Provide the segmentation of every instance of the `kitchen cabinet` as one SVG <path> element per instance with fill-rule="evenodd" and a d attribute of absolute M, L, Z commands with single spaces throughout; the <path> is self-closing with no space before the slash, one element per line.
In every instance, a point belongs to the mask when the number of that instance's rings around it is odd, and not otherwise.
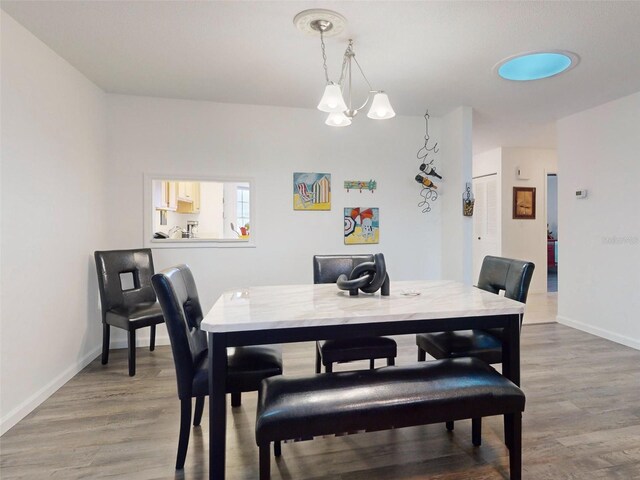
<path fill-rule="evenodd" d="M 177 213 L 199 213 L 200 209 L 200 182 L 189 182 L 181 181 L 177 183 Z"/>
<path fill-rule="evenodd" d="M 177 182 L 165 181 L 154 181 L 153 188 L 154 188 L 153 197 L 156 210 L 168 210 L 173 211 L 177 210 Z"/>

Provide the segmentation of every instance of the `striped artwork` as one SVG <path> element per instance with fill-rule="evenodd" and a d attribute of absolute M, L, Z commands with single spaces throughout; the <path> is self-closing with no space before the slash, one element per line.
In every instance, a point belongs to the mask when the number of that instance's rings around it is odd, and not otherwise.
<path fill-rule="evenodd" d="M 294 210 L 331 210 L 331 174 L 325 173 L 301 173 L 297 172 L 293 174 L 293 192 Z"/>

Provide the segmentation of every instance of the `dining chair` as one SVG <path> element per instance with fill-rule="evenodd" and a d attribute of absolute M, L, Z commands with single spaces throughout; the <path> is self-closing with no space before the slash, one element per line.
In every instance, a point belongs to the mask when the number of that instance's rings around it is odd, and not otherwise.
<path fill-rule="evenodd" d="M 136 331 L 141 328 L 150 327 L 150 350 L 153 351 L 155 347 L 156 325 L 164 322 L 163 314 L 157 301 L 151 282 L 154 271 L 152 254 L 150 249 L 133 249 L 129 250 L 94 251 L 100 296 L 103 328 L 102 365 L 108 364 L 110 339 L 110 327 L 114 326 L 126 330 L 128 334 L 128 359 L 129 375 L 134 377 L 136 370 Z"/>
<path fill-rule="evenodd" d="M 375 368 L 375 359 L 382 358 L 387 359 L 387 365 L 394 365 L 397 354 L 397 344 L 393 339 L 385 337 L 365 336 L 351 339 L 330 339 L 316 342 L 316 373 L 320 373 L 323 364 L 326 372 L 331 372 L 333 363 L 343 363 L 360 360 L 369 360 L 370 369 Z M 335 283 L 340 275 L 344 274 L 349 275 L 355 266 L 365 262 L 373 262 L 374 255 L 364 254 L 362 255 L 314 255 L 313 260 L 313 276 L 315 284 Z"/>
<path fill-rule="evenodd" d="M 426 361 L 426 352 L 436 359 L 466 357 L 476 357 L 490 364 L 502 363 L 502 351 L 503 329 L 491 329 L 483 330 L 475 329 L 469 330 L 427 333 L 416 335 L 416 342 L 418 349 L 418 361 Z M 511 259 L 493 256 L 486 256 L 483 261 L 478 281 L 477 288 L 497 294 L 504 290 L 504 296 L 522 303 L 526 303 L 529 288 L 535 266 L 532 262 Z M 447 430 L 453 430 L 453 422 L 447 422 Z M 522 315 L 519 322 L 522 324 Z"/>
<path fill-rule="evenodd" d="M 176 469 L 181 470 L 184 466 L 189 441 L 192 409 L 192 399 L 196 398 L 193 419 L 193 426 L 200 426 L 204 405 L 204 399 L 209 393 L 207 334 L 199 328 L 203 318 L 202 310 L 192 272 L 187 265 L 179 265 L 165 270 L 153 276 L 152 282 L 165 318 L 173 355 L 176 373 L 178 396 L 181 403 L 181 417 Z M 227 380 L 226 391 L 231 394 L 231 406 L 241 406 L 241 392 L 256 391 L 264 378 L 282 374 L 282 359 L 280 350 L 271 346 L 232 347 L 227 350 Z M 279 454 L 280 446 L 277 444 L 275 452 Z"/>

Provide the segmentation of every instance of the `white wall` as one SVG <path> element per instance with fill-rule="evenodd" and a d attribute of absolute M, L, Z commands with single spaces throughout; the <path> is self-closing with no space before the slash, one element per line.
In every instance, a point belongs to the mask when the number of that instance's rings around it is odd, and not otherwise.
<path fill-rule="evenodd" d="M 557 173 L 557 154 L 555 150 L 549 149 L 521 148 L 502 148 L 502 256 L 532 261 L 536 265 L 530 288 L 530 293 L 543 293 L 547 291 L 547 275 L 546 196 L 546 173 Z M 522 187 L 536 187 L 536 216 L 535 220 L 521 219 L 513 219 L 513 190 L 515 186 Z M 529 179 L 523 180 L 516 178 L 516 171 L 518 167 L 527 172 Z"/>
<path fill-rule="evenodd" d="M 445 178 L 439 182 L 443 186 L 438 201 L 442 201 L 442 225 L 441 234 L 442 254 L 441 258 L 443 278 L 458 280 L 468 284 L 472 284 L 472 217 L 465 217 L 462 213 L 462 196 L 465 191 L 466 182 L 472 182 L 472 110 L 468 107 L 460 107 L 442 118 L 442 133 L 440 145 L 442 160 L 438 171 Z"/>
<path fill-rule="evenodd" d="M 105 94 L 6 14 L 1 12 L 2 69 L 2 182 L 1 197 L 3 228 L 1 234 L 2 309 L 1 364 L 1 429 L 3 433 L 70 378 L 99 352 L 101 328 L 97 308 L 97 282 L 91 252 L 107 245 L 105 179 L 106 151 Z"/>
<path fill-rule="evenodd" d="M 230 248 L 154 249 L 156 269 L 187 262 L 193 268 L 204 309 L 208 309 L 224 289 L 251 285 L 308 283 L 312 277 L 312 255 L 324 253 L 384 252 L 392 280 L 441 277 L 441 202 L 449 196 L 455 200 L 455 208 L 442 224 L 459 224 L 446 239 L 454 248 L 465 243 L 456 236 L 466 234 L 461 225 L 461 173 L 442 187 L 441 196 L 430 213 L 424 215 L 418 207 L 420 186 L 414 180 L 419 163 L 415 156 L 424 136 L 424 120 L 420 117 L 397 117 L 388 121 L 374 121 L 363 116 L 355 119 L 352 126 L 340 129 L 325 127 L 323 115 L 315 110 L 225 104 L 109 95 L 108 129 L 109 133 L 110 194 L 109 223 L 112 227 L 109 240 L 114 248 L 138 246 L 143 242 L 142 178 L 145 173 L 197 175 L 248 176 L 255 178 L 256 218 L 251 220 L 257 248 Z M 292 207 L 292 174 L 305 171 L 332 173 L 332 211 L 294 211 Z M 380 207 L 380 244 L 367 246 L 345 246 L 343 242 L 343 207 Z M 430 121 L 431 137 L 440 143 L 444 157 L 436 161 L 440 173 L 448 180 L 468 150 L 455 145 L 470 137 L 470 122 L 464 123 L 458 112 L 441 139 L 441 123 L 437 118 Z M 376 193 L 343 190 L 343 180 L 378 180 Z"/>
<path fill-rule="evenodd" d="M 637 196 L 640 173 L 640 92 L 625 98 L 561 119 L 558 123 L 559 187 L 560 258 L 558 318 L 560 322 L 636 348 L 640 349 L 640 248 L 640 217 Z M 582 201 L 575 198 L 575 190 L 588 188 L 588 197 Z"/>

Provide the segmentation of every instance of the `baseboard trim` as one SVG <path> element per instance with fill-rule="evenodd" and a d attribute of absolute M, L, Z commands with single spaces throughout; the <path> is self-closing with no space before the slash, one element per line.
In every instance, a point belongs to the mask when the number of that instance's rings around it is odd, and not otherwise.
<path fill-rule="evenodd" d="M 640 350 L 640 340 L 639 340 L 612 332 L 608 330 L 597 327 L 578 321 L 571 319 L 567 317 L 558 315 L 557 318 L 558 323 L 589 333 L 638 350 Z"/>
<path fill-rule="evenodd" d="M 35 409 L 60 388 L 70 380 L 97 357 L 101 354 L 101 345 L 90 351 L 88 354 L 69 367 L 61 374 L 0 419 L 0 436 L 3 435 Z M 112 341 L 110 349 L 120 349 L 127 348 L 127 339 Z M 156 338 L 156 345 L 158 346 L 170 344 L 168 336 L 160 336 Z M 143 347 L 149 345 L 149 338 L 144 339 L 136 339 L 136 347 Z"/>
<path fill-rule="evenodd" d="M 128 342 L 126 338 L 122 339 L 111 341 L 110 345 L 110 349 L 121 349 L 128 348 Z M 158 346 L 170 345 L 170 341 L 168 336 L 157 336 L 155 344 Z M 137 348 L 149 346 L 149 337 L 140 339 L 136 338 L 136 346 Z"/>
<path fill-rule="evenodd" d="M 19 405 L 5 415 L 0 420 L 0 436 L 3 435 L 35 409 L 97 357 L 101 352 L 101 347 L 99 346 L 92 350 L 83 357 L 70 366 L 58 376 Z"/>

